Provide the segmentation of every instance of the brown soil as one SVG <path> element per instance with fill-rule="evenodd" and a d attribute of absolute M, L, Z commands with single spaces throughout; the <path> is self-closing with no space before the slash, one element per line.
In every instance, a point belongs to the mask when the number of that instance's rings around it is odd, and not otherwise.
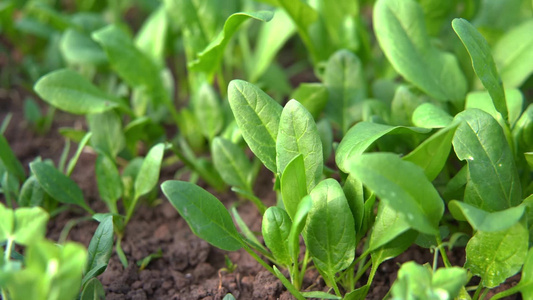
<path fill-rule="evenodd" d="M 130 266 L 124 270 L 115 253 L 111 258 L 108 268 L 99 278 L 105 287 L 107 299 L 222 299 L 227 293 L 231 293 L 238 299 L 293 299 L 276 278 L 266 271 L 243 250 L 229 253 L 215 248 L 194 235 L 184 221 L 163 195 L 156 206 L 141 205 L 127 227 L 123 247 Z M 8 112 L 13 113 L 13 118 L 5 134 L 12 148 L 25 167 L 37 156 L 51 159 L 57 163 L 64 144 L 64 139 L 56 132 L 60 126 L 84 126 L 84 122 L 77 117 L 57 112 L 51 131 L 45 135 L 38 135 L 29 129 L 23 118 L 21 93 L 14 90 L 8 92 L 0 90 L 0 122 Z M 372 285 L 367 299 L 383 299 L 395 279 L 400 263 L 412 260 L 422 263 L 432 262 L 433 257 L 429 250 L 414 247 L 397 258 L 381 265 Z M 99 200 L 94 175 L 95 155 L 87 150 L 82 155 L 72 177 L 81 187 L 90 206 L 98 212 L 106 212 L 105 205 Z M 80 210 L 72 209 L 60 214 L 49 222 L 48 235 L 50 239 L 57 240 L 68 221 L 84 216 Z M 269 206 L 275 204 L 275 194 L 272 190 L 272 175 L 266 170 L 262 170 L 256 185 L 256 192 Z M 68 239 L 79 242 L 87 246 L 97 226 L 95 221 L 85 221 L 74 226 L 68 235 Z M 260 231 L 261 218 L 254 206 L 248 202 L 239 207 L 240 214 L 253 231 Z M 304 288 L 311 286 L 313 290 L 325 290 L 324 283 L 315 270 L 310 270 L 304 281 Z M 136 262 L 158 250 L 162 250 L 162 257 L 154 260 L 143 270 L 139 270 Z M 449 254 L 453 263 L 457 265 L 463 265 L 464 249 L 458 249 Z M 234 202 L 237 198 L 232 192 L 215 194 L 227 206 Z M 232 274 L 221 270 L 225 266 L 225 255 L 238 266 Z M 175 171 L 175 166 L 163 170 L 162 180 L 170 179 Z M 507 287 L 515 284 L 520 279 L 515 277 Z"/>

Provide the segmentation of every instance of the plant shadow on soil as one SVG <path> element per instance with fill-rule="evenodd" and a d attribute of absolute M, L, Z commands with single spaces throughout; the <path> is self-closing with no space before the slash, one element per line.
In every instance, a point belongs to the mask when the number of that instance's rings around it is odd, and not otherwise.
<path fill-rule="evenodd" d="M 117 256 L 114 252 L 107 269 L 99 278 L 106 289 L 106 299 L 221 299 L 230 292 L 238 299 L 294 299 L 276 278 L 265 270 L 244 251 L 228 252 L 217 249 L 194 235 L 179 214 L 161 194 L 156 206 L 141 205 L 127 227 L 123 244 L 123 248 L 130 266 L 124 270 Z M 0 90 L 0 120 L 4 119 L 9 111 L 13 115 L 5 135 L 16 155 L 28 171 L 28 164 L 37 156 L 58 162 L 64 145 L 64 139 L 58 132 L 58 128 L 66 126 L 80 128 L 85 127 L 83 119 L 57 111 L 50 131 L 44 135 L 35 134 L 24 120 L 22 102 L 24 91 L 14 89 L 9 91 Z M 401 263 L 413 260 L 419 263 L 432 262 L 433 257 L 429 250 L 414 246 L 400 256 L 381 265 L 366 299 L 382 299 L 387 293 L 395 279 Z M 96 154 L 84 150 L 71 177 L 82 187 L 87 203 L 97 212 L 106 212 L 105 204 L 99 200 L 94 172 Z M 64 227 L 70 220 L 84 217 L 83 212 L 74 208 L 63 212 L 50 220 L 47 237 L 57 241 Z M 272 189 L 272 174 L 264 168 L 257 179 L 255 192 L 269 206 L 274 205 L 276 196 Z M 79 242 L 87 247 L 97 226 L 96 221 L 83 221 L 70 230 L 68 239 Z M 253 231 L 261 232 L 261 216 L 251 203 L 247 202 L 238 207 L 240 215 Z M 327 291 L 324 282 L 315 270 L 310 269 L 304 281 L 304 288 Z M 162 257 L 154 260 L 142 271 L 135 263 L 158 250 L 162 250 Z M 462 266 L 464 262 L 464 249 L 456 249 L 449 254 L 452 264 Z M 214 193 L 228 208 L 238 197 L 231 192 Z M 221 270 L 225 265 L 225 254 L 238 267 L 231 274 Z M 172 179 L 176 165 L 162 169 L 161 181 Z M 501 288 L 506 289 L 520 281 L 516 275 Z M 521 299 L 518 294 L 511 299 Z M 364 276 L 360 282 L 367 282 Z M 70 153 L 75 151 L 75 145 Z"/>

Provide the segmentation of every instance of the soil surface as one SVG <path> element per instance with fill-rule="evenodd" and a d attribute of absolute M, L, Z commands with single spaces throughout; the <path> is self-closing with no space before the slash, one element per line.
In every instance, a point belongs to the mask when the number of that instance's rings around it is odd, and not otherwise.
<path fill-rule="evenodd" d="M 221 299 L 230 292 L 238 299 L 294 299 L 273 275 L 266 271 L 243 250 L 229 253 L 215 248 L 193 234 L 183 220 L 162 194 L 155 205 L 141 204 L 127 227 L 123 243 L 123 249 L 129 261 L 129 267 L 125 269 L 113 252 L 108 268 L 99 278 L 105 287 L 107 299 Z M 50 131 L 43 135 L 36 134 L 24 120 L 22 109 L 23 92 L 15 90 L 0 90 L 0 122 L 10 111 L 13 115 L 5 135 L 12 148 L 27 170 L 29 162 L 38 156 L 51 159 L 57 164 L 65 142 L 57 129 L 64 126 L 81 128 L 85 126 L 83 119 L 57 111 Z M 414 246 L 400 256 L 381 265 L 366 299 L 383 299 L 394 281 L 400 264 L 412 260 L 422 263 L 432 263 L 433 255 L 429 250 Z M 107 213 L 104 203 L 99 200 L 94 173 L 95 154 L 90 151 L 84 151 L 71 177 L 83 188 L 85 199 L 96 212 Z M 51 219 L 48 229 L 48 238 L 57 240 L 69 220 L 87 217 L 81 210 L 72 208 Z M 276 196 L 272 189 L 272 174 L 263 168 L 256 184 L 256 193 L 268 206 L 274 205 Z M 79 242 L 87 246 L 97 226 L 96 221 L 83 221 L 72 227 L 67 239 Z M 251 203 L 243 203 L 238 209 L 243 219 L 253 231 L 260 232 L 261 216 Z M 327 291 L 324 282 L 316 271 L 310 270 L 304 281 L 304 289 Z M 216 193 L 210 189 L 227 207 L 237 200 L 237 196 L 231 192 Z M 464 249 L 457 249 L 448 254 L 453 264 L 461 266 L 464 262 Z M 136 264 L 144 257 L 162 251 L 162 257 L 155 259 L 142 271 Z M 171 179 L 179 166 L 171 166 L 163 169 L 161 181 Z M 234 272 L 225 271 L 225 255 L 237 266 Z M 505 285 L 505 290 L 518 282 L 520 277 L 516 276 Z M 521 299 L 518 294 L 509 299 Z M 367 282 L 364 276 L 360 282 Z"/>

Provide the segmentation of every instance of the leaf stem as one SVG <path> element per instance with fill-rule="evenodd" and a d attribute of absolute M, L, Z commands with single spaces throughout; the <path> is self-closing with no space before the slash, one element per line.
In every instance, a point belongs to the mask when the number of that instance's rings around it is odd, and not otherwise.
<path fill-rule="evenodd" d="M 12 250 L 13 246 L 13 239 L 9 238 L 7 241 L 6 248 L 6 250 L 4 254 L 4 261 L 7 262 L 10 260 Z M 7 299 L 6 297 L 5 299 Z"/>
<path fill-rule="evenodd" d="M 439 235 L 436 236 L 437 246 L 438 244 L 437 248 L 441 251 L 439 251 L 441 255 L 444 265 L 446 268 L 450 268 L 452 266 L 448 258 L 444 247 L 441 239 Z"/>
<path fill-rule="evenodd" d="M 482 282 L 480 282 L 475 292 L 473 297 L 471 298 L 474 300 L 479 300 L 480 294 L 483 288 Z"/>

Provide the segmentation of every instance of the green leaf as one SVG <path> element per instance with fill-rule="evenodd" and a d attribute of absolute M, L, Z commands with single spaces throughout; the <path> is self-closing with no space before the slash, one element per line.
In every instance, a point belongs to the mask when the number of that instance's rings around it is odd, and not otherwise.
<path fill-rule="evenodd" d="M 298 261 L 300 250 L 300 240 L 299 238 L 305 226 L 308 214 L 312 207 L 313 203 L 311 196 L 308 195 L 302 199 L 298 205 L 295 216 L 294 215 L 292 224 L 289 235 L 289 241 L 288 245 L 291 258 L 294 263 Z"/>
<path fill-rule="evenodd" d="M 273 207 L 268 208 L 263 216 L 262 228 L 262 232 L 265 243 L 273 255 L 277 262 L 287 267 L 291 265 L 291 255 L 289 251 L 289 236 L 292 223 L 288 214 L 281 208 L 273 206 Z"/>
<path fill-rule="evenodd" d="M 423 103 L 417 107 L 413 113 L 412 117 L 412 121 L 414 125 L 419 127 L 426 128 L 440 128 L 448 126 L 453 120 L 453 118 L 450 114 L 434 104 L 430 103 Z"/>
<path fill-rule="evenodd" d="M 116 208 L 116 203 L 118 199 L 122 196 L 123 192 L 123 184 L 118 170 L 114 162 L 107 156 L 103 154 L 99 154 L 97 158 L 95 166 L 95 169 L 97 185 L 100 197 L 102 198 L 112 212 L 117 213 L 117 211 L 113 211 L 113 208 Z"/>
<path fill-rule="evenodd" d="M 31 176 L 23 183 L 18 200 L 18 204 L 21 206 L 41 206 L 44 199 L 45 195 L 44 191 L 37 180 L 35 176 Z"/>
<path fill-rule="evenodd" d="M 453 144 L 457 157 L 461 160 L 466 160 L 468 164 L 469 178 L 466 188 L 464 202 L 490 212 L 500 210 L 518 205 L 521 201 L 521 190 L 520 183 L 512 152 L 509 147 L 502 129 L 498 122 L 488 114 L 480 110 L 474 109 L 462 112 L 456 116 L 456 120 L 461 121 L 461 123 L 456 131 Z"/>
<path fill-rule="evenodd" d="M 392 0 L 378 0 L 374 8 L 374 28 L 378 42 L 386 56 L 395 69 L 408 81 L 412 83 L 427 94 L 439 100 L 457 102 L 456 107 L 460 104 L 467 90 L 467 83 L 454 55 L 441 51 L 431 44 L 431 40 L 426 30 L 423 11 L 419 4 L 413 0 L 398 1 Z"/>
<path fill-rule="evenodd" d="M 377 194 L 382 201 L 386 201 L 392 209 L 401 214 L 411 227 L 423 233 L 436 235 L 439 234 L 438 225 L 444 211 L 444 205 L 443 201 L 434 187 L 425 175 L 422 168 L 410 162 L 403 160 L 394 154 L 388 153 L 373 153 L 371 154 L 365 154 L 354 160 L 349 166 L 350 173 L 363 182 L 366 186 Z"/>
<path fill-rule="evenodd" d="M 363 184 L 353 176 L 349 175 L 346 179 L 343 186 L 343 190 L 348 202 L 352 215 L 354 219 L 355 229 L 358 234 L 363 225 L 364 215 L 364 191 Z"/>
<path fill-rule="evenodd" d="M 455 218 L 462 221 L 467 220 L 475 231 L 476 230 L 487 232 L 492 232 L 505 230 L 518 223 L 524 214 L 526 207 L 522 205 L 495 212 L 488 212 L 466 203 L 455 200 L 451 200 L 448 205 L 450 211 Z"/>
<path fill-rule="evenodd" d="M 327 62 L 324 81 L 329 93 L 329 99 L 328 104 L 325 109 L 326 115 L 343 133 L 347 131 L 354 122 L 361 120 L 361 103 L 367 96 L 366 88 L 361 61 L 356 55 L 347 50 L 339 50 L 332 55 Z"/>
<path fill-rule="evenodd" d="M 30 208 L 20 208 L 14 211 L 14 227 L 13 234 L 15 242 L 22 245 L 29 245 L 43 239 L 46 232 L 46 227 L 49 217 L 48 213 L 39 207 L 34 207 Z"/>
<path fill-rule="evenodd" d="M 384 261 L 391 259 L 405 252 L 415 241 L 418 235 L 416 231 L 412 230 L 408 230 L 398 235 L 394 238 L 376 249 L 372 250 L 371 257 L 373 266 L 372 269 L 373 271 L 377 269 Z"/>
<path fill-rule="evenodd" d="M 276 55 L 287 41 L 295 32 L 296 28 L 287 13 L 280 9 L 276 9 L 274 12 L 273 20 L 270 22 L 262 24 L 258 34 L 255 49 L 252 55 L 251 63 L 247 70 L 251 82 L 256 82 L 265 72 L 271 64 Z"/>
<path fill-rule="evenodd" d="M 145 86 L 149 88 L 162 87 L 159 77 L 160 70 L 152 59 L 140 51 L 134 44 L 131 38 L 115 24 L 111 24 L 93 33 L 92 38 L 102 46 L 106 53 L 110 63 L 113 68 L 126 83 L 132 87 L 137 88 L 141 86 Z"/>
<path fill-rule="evenodd" d="M 308 194 L 306 181 L 304 161 L 301 153 L 289 162 L 282 173 L 280 186 L 282 199 L 284 206 L 290 218 L 294 220 L 295 215 L 300 201 Z"/>
<path fill-rule="evenodd" d="M 2 243 L 9 239 L 12 239 L 12 236 L 15 224 L 14 223 L 14 214 L 13 210 L 5 207 L 3 203 L 0 203 L 0 216 L 2 220 L 2 222 L 0 222 L 0 243 Z"/>
<path fill-rule="evenodd" d="M 134 186 L 135 194 L 134 198 L 137 198 L 151 191 L 156 185 L 158 181 L 165 147 L 165 143 L 159 143 L 152 147 L 147 154 L 142 164 L 138 174 L 135 180 Z"/>
<path fill-rule="evenodd" d="M 497 286 L 511 276 L 519 272 L 526 258 L 528 250 L 528 238 L 529 236 L 527 228 L 520 222 L 505 230 L 494 232 L 490 232 L 478 231 L 469 241 L 466 248 L 466 259 L 465 268 L 468 268 L 473 274 L 482 278 L 481 284 L 486 287 L 492 288 Z"/>
<path fill-rule="evenodd" d="M 105 300 L 105 291 L 103 286 L 100 281 L 96 278 L 92 278 L 85 284 L 81 293 L 80 300 Z"/>
<path fill-rule="evenodd" d="M 206 138 L 210 141 L 223 129 L 224 123 L 224 118 L 222 106 L 212 86 L 207 83 L 203 83 L 200 87 L 197 93 L 193 98 L 192 107 L 193 105 L 193 111 L 196 117 L 200 122 L 199 127 Z"/>
<path fill-rule="evenodd" d="M 492 102 L 490 93 L 481 91 L 483 92 L 472 92 L 468 93 L 466 98 L 465 109 L 472 108 L 477 108 L 482 110 L 490 114 L 496 120 L 500 121 L 502 118 L 499 112 L 497 111 Z M 517 121 L 520 116 L 522 112 L 523 102 L 523 96 L 520 90 L 516 89 L 505 89 L 505 95 L 506 103 L 509 114 L 509 123 L 513 124 Z M 503 128 L 505 122 L 501 122 Z"/>
<path fill-rule="evenodd" d="M 432 285 L 434 289 L 440 289 L 444 290 L 448 292 L 449 297 L 455 299 L 459 295 L 460 291 L 468 282 L 468 275 L 466 270 L 462 268 L 456 267 L 451 267 L 449 268 L 441 268 L 436 271 L 433 275 L 432 281 Z"/>
<path fill-rule="evenodd" d="M 248 158 L 240 147 L 225 139 L 220 137 L 217 137 L 213 140 L 211 152 L 213 157 L 213 163 L 223 180 L 228 184 L 248 191 L 252 190 L 251 182 L 252 166 Z"/>
<path fill-rule="evenodd" d="M 103 265 L 107 266 L 112 253 L 113 247 L 114 230 L 113 227 L 113 216 L 108 214 L 100 223 L 91 239 L 90 243 L 88 247 L 88 258 L 85 270 L 86 270 L 86 274 Z M 99 275 L 106 269 L 104 267 L 100 272 L 91 274 L 94 278 Z M 90 278 L 84 278 L 84 282 L 85 281 Z"/>
<path fill-rule="evenodd" d="M 92 214 L 94 213 L 87 205 L 84 200 L 84 197 L 82 191 L 76 183 L 71 179 L 63 174 L 54 167 L 44 162 L 37 161 L 30 163 L 30 168 L 45 192 L 58 201 L 62 203 L 73 204 L 80 206 Z"/>
<path fill-rule="evenodd" d="M 499 71 L 502 80 L 506 88 L 519 88 L 530 76 L 533 71 L 533 52 L 529 49 L 533 48 L 533 37 L 530 32 L 533 32 L 533 20 L 529 20 L 513 28 L 505 33 L 494 46 L 493 51 L 493 56 Z"/>
<path fill-rule="evenodd" d="M 189 63 L 189 68 L 194 71 L 201 71 L 210 74 L 214 74 L 222 59 L 226 45 L 242 23 L 248 19 L 255 19 L 260 21 L 267 22 L 271 20 L 273 16 L 273 13 L 269 11 L 260 11 L 249 13 L 241 12 L 233 14 L 226 20 L 223 30 L 220 33 L 203 51 L 199 53 L 197 59 Z"/>
<path fill-rule="evenodd" d="M 172 204 L 186 221 L 196 235 L 205 240 L 214 246 L 229 251 L 236 251 L 242 247 L 243 242 L 229 214 L 223 204 L 211 194 L 199 187 L 191 183 L 180 181 L 166 181 L 161 186 L 163 192 Z"/>
<path fill-rule="evenodd" d="M 517 285 L 520 289 L 521 294 L 523 299 L 530 299 L 533 295 L 533 250 L 529 249 L 526 259 L 523 266 L 522 271 L 521 278 L 519 284 Z"/>
<path fill-rule="evenodd" d="M 428 129 L 398 126 L 390 126 L 376 123 L 366 122 L 360 122 L 351 128 L 346 134 L 337 148 L 335 159 L 337 165 L 343 172 L 348 173 L 348 166 L 351 161 L 356 159 L 372 144 L 380 138 L 388 134 L 402 134 L 425 133 L 431 131 Z"/>
<path fill-rule="evenodd" d="M 121 100 L 109 95 L 101 90 L 75 71 L 66 69 L 62 69 L 50 73 L 40 78 L 36 83 L 34 87 L 35 92 L 45 101 L 49 104 L 69 113 L 78 114 L 85 114 L 100 113 L 122 105 Z"/>
<path fill-rule="evenodd" d="M 416 108 L 421 105 L 424 104 L 428 97 L 425 95 L 420 93 L 416 88 L 405 85 L 400 85 L 396 90 L 392 99 L 390 106 L 391 124 L 398 125 L 407 126 L 411 125 L 411 119 Z"/>
<path fill-rule="evenodd" d="M 440 130 L 427 139 L 415 149 L 407 155 L 403 157 L 404 160 L 412 162 L 423 168 L 424 172 L 429 180 L 433 181 L 441 171 L 445 165 L 447 161 L 455 132 L 459 124 L 457 123 L 446 127 Z"/>
<path fill-rule="evenodd" d="M 303 156 L 307 191 L 311 190 L 322 176 L 323 162 L 322 143 L 316 125 L 312 116 L 300 103 L 295 100 L 290 100 L 283 109 L 280 119 L 279 128 L 276 144 L 276 153 L 277 171 L 282 174 L 287 164 L 300 154 Z"/>
<path fill-rule="evenodd" d="M 86 34 L 73 29 L 67 29 L 62 35 L 59 47 L 64 58 L 70 64 L 78 64 L 82 65 L 89 64 L 100 65 L 107 62 L 107 57 L 103 50 Z"/>
<path fill-rule="evenodd" d="M 410 226 L 401 213 L 397 211 L 389 204 L 387 202 L 381 201 L 378 206 L 378 210 L 375 222 L 370 237 L 369 251 L 373 251 L 390 242 L 410 229 Z"/>
<path fill-rule="evenodd" d="M 328 299 L 339 300 L 344 298 L 325 292 L 319 291 L 311 291 L 309 292 L 301 292 L 302 295 L 307 298 L 320 299 Z"/>
<path fill-rule="evenodd" d="M 263 163 L 268 169 L 275 173 L 277 172 L 276 165 L 276 142 L 281 114 L 283 109 L 280 105 L 261 90 L 254 85 L 242 80 L 232 80 L 228 87 L 228 99 L 236 121 L 242 132 L 243 137 L 252 151 Z"/>
<path fill-rule="evenodd" d="M 353 218 L 345 196 L 341 187 L 338 182 L 330 178 L 320 182 L 310 193 L 313 203 L 308 216 L 306 231 L 306 243 L 309 253 L 318 269 L 331 279 L 335 276 L 336 273 L 347 268 L 353 261 L 355 253 L 355 228 Z"/>
<path fill-rule="evenodd" d="M 114 159 L 125 146 L 125 138 L 122 123 L 122 118 L 114 111 L 109 111 L 107 112 L 88 115 L 87 119 L 90 131 L 92 133 L 91 140 L 91 146 L 96 149 L 104 153 Z"/>
<path fill-rule="evenodd" d="M 322 144 L 323 160 L 327 162 L 329 159 L 333 150 L 333 145 L 334 141 L 333 130 L 330 123 L 327 119 L 321 119 L 317 124 L 317 128 Z"/>
<path fill-rule="evenodd" d="M 146 55 L 151 58 L 154 62 L 160 66 L 162 66 L 164 62 L 164 55 L 168 24 L 168 17 L 163 5 L 161 5 L 151 13 L 143 24 L 136 37 L 135 38 L 135 46 L 139 49 Z"/>
<path fill-rule="evenodd" d="M 525 110 L 520 117 L 516 123 L 513 129 L 512 134 L 519 147 L 525 149 L 525 151 L 533 151 L 533 104 L 530 104 Z"/>
<path fill-rule="evenodd" d="M 78 146 L 75 153 L 71 158 L 68 163 L 66 171 L 66 175 L 69 176 L 71 175 L 82 152 L 84 148 L 90 140 L 91 136 L 92 138 L 92 132 L 88 132 L 83 135 L 83 136 L 79 142 Z"/>
<path fill-rule="evenodd" d="M 0 161 L 4 166 L 9 173 L 17 177 L 20 182 L 24 181 L 26 177 L 24 169 L 22 165 L 15 155 L 8 143 L 7 139 L 2 135 L 0 135 Z"/>
<path fill-rule="evenodd" d="M 314 119 L 317 120 L 324 109 L 328 101 L 328 90 L 324 84 L 318 83 L 302 83 L 295 89 L 291 95 L 291 98 L 296 100 L 304 106 L 306 110 L 310 112 Z"/>
<path fill-rule="evenodd" d="M 508 120 L 508 113 L 502 81 L 498 73 L 489 45 L 482 35 L 478 32 L 474 26 L 464 19 L 454 19 L 452 22 L 452 26 L 454 30 L 459 37 L 469 53 L 472 61 L 472 65 L 476 74 L 491 96 L 494 105 L 498 112 L 500 112 L 504 120 Z"/>

